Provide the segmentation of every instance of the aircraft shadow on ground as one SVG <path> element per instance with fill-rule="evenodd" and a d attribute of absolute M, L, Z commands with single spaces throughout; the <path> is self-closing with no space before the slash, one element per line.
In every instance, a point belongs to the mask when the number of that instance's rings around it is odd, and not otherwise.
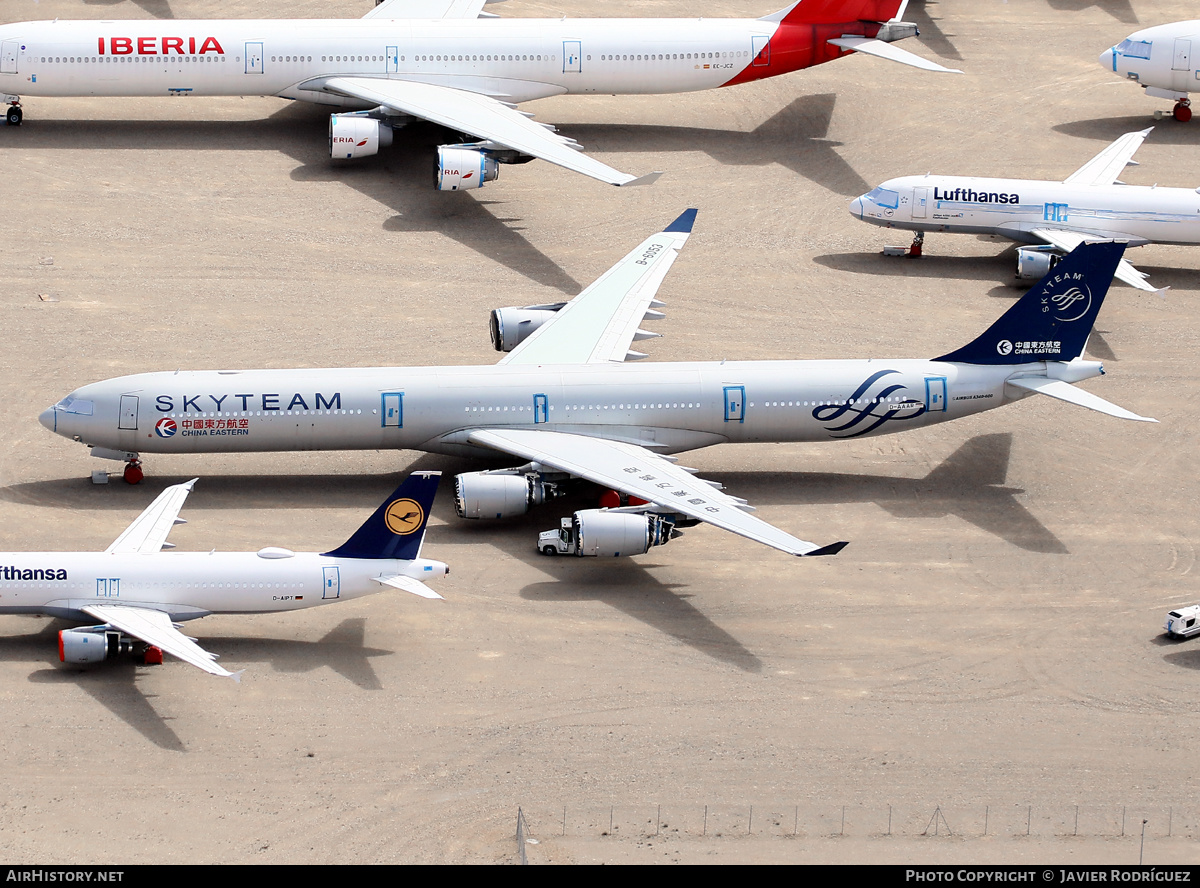
<path fill-rule="evenodd" d="M 152 695 L 146 695 L 138 686 L 137 678 L 140 667 L 129 658 L 121 658 L 89 669 L 50 666 L 36 670 L 29 675 L 29 682 L 73 686 L 85 692 L 117 718 L 131 727 L 156 746 L 173 751 L 186 751 L 186 746 L 170 726 L 169 720 L 158 713 L 152 703 Z M 24 635 L 4 637 L 0 642 L 0 659 L 12 662 L 47 662 L 57 653 L 57 631 L 79 625 L 71 622 L 42 618 L 39 632 Z"/>
<path fill-rule="evenodd" d="M 802 502 L 809 506 L 872 502 L 899 519 L 936 519 L 954 516 L 1023 550 L 1064 555 L 1069 551 L 1062 542 L 1015 498 L 1025 490 L 1006 486 L 1012 441 L 1011 432 L 978 436 L 967 441 L 923 478 L 883 477 L 872 475 L 790 472 L 715 472 L 713 478 L 755 505 L 784 505 Z"/>
<path fill-rule="evenodd" d="M 638 152 L 666 156 L 673 152 L 703 152 L 724 166 L 764 166 L 778 164 L 822 187 L 849 197 L 857 197 L 872 188 L 836 151 L 843 143 L 827 139 L 837 96 L 833 94 L 800 96 L 752 131 L 746 132 L 720 129 L 658 125 L 574 124 L 564 128 L 564 133 L 603 153 Z M 655 159 L 656 168 L 665 169 L 671 176 L 671 164 Z"/>
<path fill-rule="evenodd" d="M 328 111 L 295 102 L 265 119 L 242 121 L 157 121 L 45 120 L 29 114 L 20 130 L 21 147 L 49 150 L 90 146 L 113 150 L 151 148 L 158 150 L 221 151 L 264 150 L 279 151 L 301 164 L 290 174 L 294 183 L 334 182 L 351 187 L 398 214 L 384 223 L 385 230 L 397 232 L 436 232 L 540 284 L 574 296 L 584 287 L 521 234 L 520 220 L 495 214 L 489 207 L 503 205 L 499 200 L 481 200 L 471 193 L 439 193 L 432 188 L 435 145 L 458 141 L 456 135 L 431 124 L 417 123 L 398 131 L 393 145 L 374 157 L 343 163 L 329 159 L 327 137 Z"/>
<path fill-rule="evenodd" d="M 942 30 L 937 21 L 928 12 L 928 6 L 937 6 L 938 4 L 929 0 L 911 0 L 904 14 L 904 20 L 916 24 L 920 32 L 917 40 L 940 57 L 959 61 L 963 60 L 963 56 L 949 38 Z"/>
<path fill-rule="evenodd" d="M 247 664 L 249 668 L 266 663 L 280 673 L 301 673 L 326 666 L 363 690 L 380 690 L 383 686 L 370 662 L 370 658 L 393 655 L 394 651 L 365 647 L 365 617 L 345 619 L 316 643 L 295 640 L 210 636 L 197 632 L 205 648 L 224 655 L 228 663 Z M 76 686 L 155 746 L 172 751 L 187 751 L 186 746 L 169 724 L 170 718 L 162 716 L 153 705 L 153 695 L 147 695 L 139 685 L 138 677 L 151 667 L 141 666 L 130 657 L 120 657 L 111 662 L 85 667 L 52 666 L 34 671 L 29 677 L 30 682 Z M 44 619 L 38 632 L 0 639 L 0 660 L 15 662 L 45 661 L 57 647 L 57 631 L 78 625 L 67 621 Z M 165 662 L 184 669 L 192 668 L 167 655 Z"/>
<path fill-rule="evenodd" d="M 907 245 L 913 233 L 898 230 L 880 229 L 880 251 L 816 255 L 813 260 L 816 264 L 841 272 L 893 277 L 990 282 L 1012 280 L 1016 262 L 1014 248 L 1006 246 L 1002 252 L 993 257 L 965 257 L 930 254 L 914 259 L 906 256 L 898 257 L 881 255 L 883 244 Z M 1014 297 L 1021 295 L 1025 290 L 1006 286 Z"/>
<path fill-rule="evenodd" d="M 1154 131 L 1147 139 L 1146 145 L 1177 145 L 1194 146 L 1200 143 L 1200 132 L 1193 124 L 1180 124 L 1172 118 L 1154 121 L 1151 107 L 1144 116 L 1097 118 L 1063 123 L 1051 128 L 1056 131 L 1072 137 L 1110 143 L 1126 133 L 1138 131 L 1154 126 Z M 1156 174 L 1152 165 L 1143 163 L 1137 174 L 1140 183 L 1149 179 L 1151 185 L 1156 180 L 1165 186 L 1173 184 L 1171 179 L 1180 177 L 1180 171 L 1169 167 Z M 1070 166 L 1071 161 L 1065 159 L 1062 174 L 1064 178 L 1090 158 L 1080 155 L 1074 168 Z M 1190 187 L 1185 179 L 1179 183 L 1179 187 Z M 1160 110 L 1170 110 L 1169 100 L 1164 100 L 1167 104 Z"/>
<path fill-rule="evenodd" d="M 714 477 L 755 505 L 826 505 L 873 502 L 897 518 L 933 519 L 955 516 L 1028 552 L 1067 553 L 1065 545 L 1015 498 L 1024 491 L 1006 486 L 1012 434 L 1000 433 L 970 439 L 922 479 L 850 474 L 789 472 L 726 472 Z M 536 532 L 557 526 L 558 517 L 595 505 L 594 488 L 580 484 L 568 495 L 526 515 L 500 522 L 461 522 L 453 514 L 452 493 L 444 483 L 433 516 L 447 523 L 429 528 L 428 551 L 454 565 L 452 546 L 487 543 L 555 578 L 526 586 L 520 593 L 527 599 L 543 601 L 599 600 L 716 659 L 748 672 L 760 671 L 762 662 L 726 631 L 717 626 L 672 585 L 660 582 L 648 571 L 657 565 L 645 561 L 550 558 L 536 553 Z M 490 467 L 480 462 L 425 455 L 399 473 L 379 476 L 212 476 L 202 483 L 213 493 L 205 498 L 200 483 L 186 506 L 210 509 L 360 507 L 364 519 L 409 471 L 442 468 L 448 481 L 454 472 Z M 155 479 L 112 498 L 83 479 L 16 484 L 0 494 L 20 502 L 76 509 L 96 503 L 105 508 L 127 508 L 131 515 L 161 489 L 178 479 Z M 244 646 L 235 659 L 253 658 L 253 641 L 229 639 L 230 650 Z M 354 677 L 365 672 L 332 668 L 366 689 L 373 679 Z M 357 524 L 330 533 L 331 547 L 353 531 Z M 701 526 L 689 532 L 709 534 L 718 542 L 723 531 Z M 660 558 L 670 562 L 670 548 Z M 263 541 L 246 541 L 249 548 Z"/>
<path fill-rule="evenodd" d="M 989 289 L 988 296 L 1017 299 L 1037 281 L 1018 281 L 1015 277 L 1016 259 L 1015 246 L 1008 246 L 994 257 L 966 257 L 931 254 L 927 252 L 918 259 L 882 255 L 882 244 L 906 245 L 912 233 L 881 228 L 880 252 L 862 252 L 819 255 L 812 259 L 817 264 L 836 271 L 890 277 L 964 280 L 984 282 L 1000 280 L 1006 282 Z M 1154 286 L 1187 289 L 1195 289 L 1194 271 L 1172 267 L 1150 266 L 1138 262 L 1137 250 L 1127 251 L 1127 256 L 1137 269 L 1149 275 Z M 1140 297 L 1150 294 L 1114 280 L 1110 294 Z M 962 295 L 978 294 L 974 289 Z M 930 249 L 928 235 L 925 250 Z"/>
<path fill-rule="evenodd" d="M 1200 670 L 1200 647 L 1185 648 L 1163 655 L 1163 660 L 1169 664 L 1178 667 L 1193 670 Z M 1156 641 L 1163 645 L 1188 644 L 1187 641 L 1168 640 L 1163 636 L 1157 636 Z"/>
<path fill-rule="evenodd" d="M 157 19 L 174 19 L 175 15 L 169 4 L 168 0 L 132 0 L 133 4 Z M 82 0 L 86 6 L 118 6 L 126 0 Z"/>
<path fill-rule="evenodd" d="M 1132 6 L 1131 0 L 1048 0 L 1049 5 L 1052 9 L 1069 12 L 1081 12 L 1092 7 L 1097 7 L 1121 22 L 1129 24 L 1138 24 L 1139 20 Z"/>

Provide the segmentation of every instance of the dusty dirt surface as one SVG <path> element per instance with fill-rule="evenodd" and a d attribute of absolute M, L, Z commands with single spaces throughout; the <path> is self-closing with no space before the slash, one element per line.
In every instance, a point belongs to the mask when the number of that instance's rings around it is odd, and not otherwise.
<path fill-rule="evenodd" d="M 1138 425 L 1037 397 L 965 421 L 878 439 L 816 445 L 716 446 L 686 460 L 759 508 L 759 516 L 807 539 L 852 542 L 838 558 L 800 560 L 706 527 L 644 557 L 610 562 L 541 558 L 534 537 L 584 501 L 554 504 L 502 525 L 460 523 L 444 483 L 426 550 L 453 566 L 438 603 L 394 593 L 284 616 L 210 617 L 188 628 L 245 679 L 237 686 L 176 662 L 69 672 L 56 667 L 55 620 L 0 617 L 0 735 L 5 755 L 0 858 L 9 862 L 515 862 L 517 808 L 527 814 L 532 862 L 1137 862 L 1196 862 L 1200 815 L 1193 784 L 1200 643 L 1163 640 L 1164 611 L 1200 599 L 1196 565 L 1200 248 L 1145 246 L 1130 256 L 1168 298 L 1114 288 L 1090 347 L 1109 372 L 1085 387 L 1162 423 Z M 930 235 L 923 260 L 884 259 L 881 247 L 908 239 L 852 220 L 847 201 L 889 177 L 925 171 L 1063 179 L 1119 134 L 1149 126 L 1158 102 L 1099 67 L 1097 54 L 1138 27 L 1193 17 L 1192 3 L 1132 0 L 912 1 L 910 14 L 925 34 L 902 45 L 968 73 L 936 76 L 863 56 L 736 89 L 672 97 L 563 97 L 528 106 L 604 161 L 631 172 L 667 171 L 653 188 L 614 189 L 541 162 L 507 169 L 481 193 L 436 194 L 428 185 L 437 129 L 415 125 L 378 157 L 345 165 L 327 159 L 327 111 L 272 99 L 27 99 L 22 128 L 0 128 L 3 185 L 0 263 L 0 549 L 102 550 L 165 485 L 200 476 L 172 540 L 183 550 L 325 549 L 341 542 L 411 468 L 465 471 L 481 465 L 410 452 L 150 457 L 144 484 L 92 486 L 90 471 L 113 466 L 38 426 L 38 413 L 84 382 L 147 370 L 492 363 L 485 316 L 492 307 L 567 299 L 686 207 L 701 208 L 694 234 L 660 292 L 669 306 L 650 360 L 934 356 L 971 340 L 1016 299 L 1011 245 L 964 236 Z M 363 2 L 0 0 L 0 20 L 361 15 Z M 1199 186 L 1200 123 L 1160 122 L 1123 179 L 1135 184 Z M 769 2 L 609 2 L 606 16 L 763 16 Z M 503 16 L 585 14 L 588 3 L 511 0 Z"/>

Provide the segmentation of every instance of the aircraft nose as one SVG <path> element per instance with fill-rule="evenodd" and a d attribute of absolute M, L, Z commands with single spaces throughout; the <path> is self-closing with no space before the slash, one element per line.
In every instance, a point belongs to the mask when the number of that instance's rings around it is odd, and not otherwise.
<path fill-rule="evenodd" d="M 39 423 L 52 432 L 56 431 L 57 413 L 55 407 L 50 407 L 42 412 L 39 416 Z"/>
<path fill-rule="evenodd" d="M 850 213 L 857 218 L 861 219 L 864 211 L 863 199 L 861 196 L 851 201 L 850 206 Z"/>
<path fill-rule="evenodd" d="M 1098 60 L 1102 67 L 1103 67 L 1116 73 L 1117 68 L 1116 61 L 1117 55 L 1114 47 L 1109 47 L 1100 54 Z"/>

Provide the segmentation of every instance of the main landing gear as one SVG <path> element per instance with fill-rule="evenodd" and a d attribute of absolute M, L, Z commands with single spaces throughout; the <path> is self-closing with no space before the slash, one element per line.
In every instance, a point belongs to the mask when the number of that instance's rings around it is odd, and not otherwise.
<path fill-rule="evenodd" d="M 6 114 L 6 123 L 10 126 L 20 126 L 23 119 L 23 112 L 19 97 L 10 95 L 6 95 L 3 100 L 9 104 Z"/>
<path fill-rule="evenodd" d="M 1190 107 L 1190 99 L 1184 98 L 1177 101 L 1172 112 L 1175 119 L 1180 122 L 1189 122 L 1193 114 Z"/>

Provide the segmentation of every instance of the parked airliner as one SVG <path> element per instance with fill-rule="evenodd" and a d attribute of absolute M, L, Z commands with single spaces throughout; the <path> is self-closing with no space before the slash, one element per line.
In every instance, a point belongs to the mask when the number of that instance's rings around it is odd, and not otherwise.
<path fill-rule="evenodd" d="M 216 656 L 179 631 L 177 624 L 216 613 L 252 614 L 295 610 L 357 598 L 387 588 L 398 588 L 426 598 L 442 598 L 422 581 L 449 573 L 446 564 L 419 556 L 440 472 L 412 473 L 343 546 L 325 554 L 299 553 L 271 546 L 254 553 L 163 553 L 170 530 L 185 520 L 177 517 L 196 480 L 167 487 L 103 553 L 0 553 L 0 614 L 43 614 L 75 621 L 101 621 L 99 625 L 59 631 L 59 659 L 68 664 L 98 663 L 127 653 L 140 653 L 147 662 L 160 662 L 164 651 L 209 673 L 239 680 L 241 673 L 231 673 L 215 663 Z"/>
<path fill-rule="evenodd" d="M 1039 245 L 1017 249 L 1017 278 L 1039 280 L 1064 255 L 1086 241 L 1115 240 L 1134 247 L 1151 243 L 1190 245 L 1200 244 L 1200 194 L 1197 189 L 1126 185 L 1117 179 L 1127 165 L 1137 165 L 1131 158 L 1153 128 L 1123 135 L 1061 182 L 936 175 L 909 176 L 891 179 L 850 203 L 850 214 L 870 224 L 919 232 L 917 244 L 927 231 L 1001 236 L 1021 243 Z M 1115 272 L 1117 279 L 1141 290 L 1162 293 L 1147 282 L 1145 275 L 1123 259 Z"/>
<path fill-rule="evenodd" d="M 670 454 L 727 442 L 825 441 L 891 433 L 964 417 L 1039 393 L 1126 419 L 1144 419 L 1071 384 L 1103 373 L 1102 365 L 1080 357 L 1124 247 L 1111 244 L 1086 244 L 1078 248 L 973 343 L 932 360 L 733 361 L 636 364 L 632 343 L 657 336 L 639 328 L 644 319 L 663 318 L 656 292 L 692 229 L 696 210 L 688 210 L 661 232 L 650 237 L 567 304 L 497 309 L 491 319 L 493 344 L 507 354 L 496 366 L 150 372 L 84 385 L 40 416 L 48 429 L 91 447 L 94 456 L 128 460 L 128 480 L 141 479 L 140 454 L 398 448 L 470 456 L 506 454 L 527 462 L 513 469 L 458 474 L 455 506 L 463 518 L 499 518 L 522 513 L 555 494 L 560 481 L 578 477 L 610 489 L 631 502 L 628 507 L 575 513 L 593 554 L 637 554 L 670 539 L 676 528 L 703 521 L 796 555 L 830 554 L 843 545 L 820 546 L 799 539 L 748 514 L 744 502 L 679 466 Z"/>
<path fill-rule="evenodd" d="M 1188 122 L 1192 116 L 1189 92 L 1200 90 L 1200 21 L 1193 20 L 1160 25 L 1140 30 L 1100 54 L 1099 61 L 1107 69 L 1139 84 L 1150 97 L 1175 100 L 1172 115 L 1181 122 Z"/>
<path fill-rule="evenodd" d="M 763 19 L 503 19 L 481 12 L 486 0 L 385 0 L 359 20 L 81 21 L 28 22 L 0 26 L 0 85 L 10 125 L 22 122 L 21 96 L 275 96 L 347 109 L 330 117 L 329 144 L 332 159 L 372 156 L 392 141 L 393 129 L 419 117 L 467 135 L 475 142 L 439 146 L 434 182 L 439 191 L 477 188 L 498 177 L 498 165 L 540 158 L 614 185 L 648 183 L 657 173 L 634 178 L 583 154 L 580 145 L 515 108 L 520 103 L 562 94 L 648 94 L 688 92 L 751 82 L 823 63 L 856 51 L 930 70 L 949 71 L 892 44 L 918 32 L 915 25 L 899 21 L 908 0 L 802 0 Z"/>

